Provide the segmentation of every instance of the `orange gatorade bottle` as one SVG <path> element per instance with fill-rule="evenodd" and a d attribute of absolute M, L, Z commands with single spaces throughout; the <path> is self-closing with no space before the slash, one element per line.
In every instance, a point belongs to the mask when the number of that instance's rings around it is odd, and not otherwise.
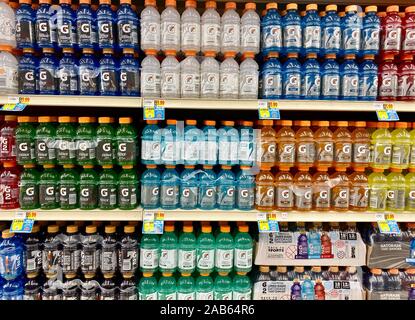
<path fill-rule="evenodd" d="M 313 166 L 315 158 L 315 151 L 314 136 L 312 131 L 309 126 L 311 125 L 310 121 L 299 121 L 299 129 L 297 130 L 295 135 L 296 139 L 296 160 L 297 166 L 305 166 L 309 167 Z"/>
<path fill-rule="evenodd" d="M 299 170 L 293 179 L 294 189 L 295 209 L 301 211 L 306 211 L 311 210 L 312 206 L 312 177 L 309 172 L 309 166 L 305 165 L 300 165 L 298 168 Z"/>
<path fill-rule="evenodd" d="M 292 128 L 292 124 L 293 124 L 291 120 L 280 120 L 281 128 L 277 134 L 277 139 L 278 151 L 276 156 L 277 158 L 277 164 L 279 167 L 284 166 L 290 167 L 294 166 L 295 160 L 295 148 L 296 144 L 295 137 L 295 133 Z"/>
<path fill-rule="evenodd" d="M 261 171 L 257 174 L 256 179 L 256 187 L 255 206 L 257 210 L 266 211 L 272 211 L 274 208 L 274 177 L 269 167 L 261 167 Z"/>
<path fill-rule="evenodd" d="M 288 211 L 293 209 L 294 205 L 293 182 L 293 177 L 289 171 L 289 166 L 280 166 L 279 169 L 280 171 L 276 174 L 275 179 L 275 202 L 276 210 L 284 211 Z"/>
<path fill-rule="evenodd" d="M 370 161 L 370 134 L 366 127 L 367 122 L 363 121 L 355 121 L 355 129 L 352 133 L 353 150 L 352 155 L 352 165 L 354 168 L 361 167 L 365 168 L 369 165 Z"/>
<path fill-rule="evenodd" d="M 350 186 L 350 210 L 357 211 L 364 211 L 368 209 L 369 191 L 368 178 L 365 172 L 364 167 L 355 167 L 354 169 L 355 171 L 349 176 Z"/>
<path fill-rule="evenodd" d="M 327 172 L 328 168 L 323 166 L 317 167 L 317 172 L 313 176 L 312 183 L 313 181 L 313 209 L 319 211 L 326 211 L 330 210 L 330 206 L 331 204 L 330 199 L 331 195 L 330 178 Z"/>
<path fill-rule="evenodd" d="M 316 153 L 315 166 L 325 166 L 329 167 L 332 166 L 334 157 L 333 138 L 333 134 L 329 127 L 329 121 L 318 121 L 317 125 L 318 129 L 314 133 L 314 137 L 316 148 Z"/>
<path fill-rule="evenodd" d="M 348 121 L 337 121 L 337 127 L 338 127 L 335 131 L 333 135 L 334 143 L 334 166 L 337 168 L 342 167 L 346 168 L 351 165 L 352 153 L 352 137 L 350 131 L 347 129 L 348 125 Z"/>
<path fill-rule="evenodd" d="M 272 126 L 273 126 L 273 120 L 261 120 L 257 122 L 260 126 L 260 137 L 257 160 L 260 166 L 272 168 L 275 164 L 276 160 L 276 133 Z"/>
<path fill-rule="evenodd" d="M 339 211 L 346 211 L 349 209 L 350 191 L 350 185 L 348 177 L 346 173 L 346 167 L 340 167 L 336 168 L 336 172 L 330 176 L 330 182 L 332 186 L 331 202 L 331 206 L 332 210 Z"/>

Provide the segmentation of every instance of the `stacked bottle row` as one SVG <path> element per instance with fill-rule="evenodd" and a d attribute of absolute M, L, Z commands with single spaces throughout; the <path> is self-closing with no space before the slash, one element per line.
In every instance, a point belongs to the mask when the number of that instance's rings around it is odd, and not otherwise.
<path fill-rule="evenodd" d="M 408 298 L 410 300 L 415 300 L 415 270 L 413 269 L 400 270 L 395 268 L 386 270 L 379 269 L 373 268 L 369 272 L 365 274 L 364 282 L 366 287 L 368 290 L 377 292 L 380 291 L 406 291 L 409 293 Z"/>

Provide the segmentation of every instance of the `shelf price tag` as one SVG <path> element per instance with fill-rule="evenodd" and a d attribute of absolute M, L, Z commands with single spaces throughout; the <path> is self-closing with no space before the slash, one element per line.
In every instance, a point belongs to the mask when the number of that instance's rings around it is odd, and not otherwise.
<path fill-rule="evenodd" d="M 280 112 L 278 107 L 278 103 L 277 101 L 267 100 L 258 100 L 258 105 L 259 119 L 265 120 L 268 119 L 279 120 L 280 118 Z"/>
<path fill-rule="evenodd" d="M 374 105 L 378 119 L 378 121 L 399 121 L 399 117 L 396 110 L 394 110 L 394 108 L 393 103 L 384 103 L 378 102 L 374 104 Z"/>
<path fill-rule="evenodd" d="M 162 212 L 144 211 L 143 216 L 143 225 L 142 230 L 143 234 L 163 234 L 164 226 L 164 213 Z"/>
<path fill-rule="evenodd" d="M 0 109 L 0 110 L 5 111 L 11 111 L 16 112 L 23 111 L 29 103 L 31 98 L 27 97 L 23 97 L 9 96 L 7 99 L 7 104 L 3 105 Z"/>
<path fill-rule="evenodd" d="M 163 100 L 156 100 L 144 99 L 143 102 L 143 112 L 144 120 L 165 120 L 165 101 Z"/>
<path fill-rule="evenodd" d="M 384 216 L 384 220 L 379 220 L 377 221 L 380 232 L 384 234 L 401 234 L 401 231 L 397 222 L 395 219 L 393 214 L 385 214 Z"/>
<path fill-rule="evenodd" d="M 33 228 L 34 223 L 36 218 L 36 212 L 17 212 L 15 218 L 12 222 L 10 229 L 11 232 L 16 233 L 31 233 Z"/>
<path fill-rule="evenodd" d="M 257 215 L 258 229 L 260 233 L 261 233 L 279 232 L 279 227 L 278 223 L 276 219 L 276 214 L 274 213 L 259 212 Z"/>

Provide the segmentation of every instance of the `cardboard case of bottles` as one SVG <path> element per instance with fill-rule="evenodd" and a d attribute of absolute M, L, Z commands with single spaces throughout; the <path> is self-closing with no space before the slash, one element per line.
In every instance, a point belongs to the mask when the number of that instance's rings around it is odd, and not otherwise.
<path fill-rule="evenodd" d="M 316 265 L 323 266 L 362 266 L 366 265 L 366 247 L 359 232 L 330 231 L 328 232 L 319 232 L 320 239 L 324 239 L 320 242 L 322 250 L 320 255 L 299 255 L 299 249 L 298 240 L 301 234 L 300 232 L 260 233 L 257 245 L 255 263 L 257 265 L 303 266 L 312 266 Z M 310 232 L 306 232 L 307 239 L 310 239 Z M 307 245 L 310 249 L 310 240 Z"/>

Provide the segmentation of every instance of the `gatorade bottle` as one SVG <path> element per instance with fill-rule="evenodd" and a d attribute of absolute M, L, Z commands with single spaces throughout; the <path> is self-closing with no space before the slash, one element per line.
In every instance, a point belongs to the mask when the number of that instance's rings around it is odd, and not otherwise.
<path fill-rule="evenodd" d="M 402 24 L 402 49 L 405 55 L 406 54 L 415 54 L 415 13 L 415 8 L 414 6 L 410 6 L 405 8 L 405 17 Z M 16 13 L 17 17 L 18 13 Z"/>
<path fill-rule="evenodd" d="M 281 17 L 278 11 L 278 4 L 273 2 L 266 4 L 266 13 L 263 17 L 261 23 L 261 46 L 262 52 L 265 56 L 269 53 L 277 53 L 281 52 L 283 47 L 282 44 L 282 24 Z"/>
<path fill-rule="evenodd" d="M 147 125 L 143 128 L 141 139 L 142 143 L 142 147 L 141 154 L 142 163 L 147 165 L 152 164 L 160 164 L 160 157 L 161 159 L 160 148 L 161 130 L 156 120 L 146 120 Z"/>
<path fill-rule="evenodd" d="M 159 280 L 158 287 L 157 292 L 158 290 L 158 300 L 177 300 L 177 288 L 176 280 L 173 276 L 172 273 L 166 272 L 162 272 L 162 276 Z"/>
<path fill-rule="evenodd" d="M 151 98 L 159 98 L 161 94 L 161 78 L 160 61 L 154 56 L 157 54 L 156 50 L 152 50 L 148 49 L 150 50 L 146 50 L 146 57 L 142 60 L 141 67 L 141 96 Z"/>
<path fill-rule="evenodd" d="M 25 247 L 21 237 L 17 236 L 8 229 L 3 230 L 1 235 L 2 239 L 0 243 L 0 251 L 1 253 L 0 258 L 1 264 L 0 271 L 0 275 L 10 284 L 12 279 L 13 280 L 17 279 L 24 274 L 24 263 Z M 3 286 L 3 296 L 6 293 Z"/>
<path fill-rule="evenodd" d="M 369 191 L 368 178 L 365 173 L 365 169 L 362 167 L 355 167 L 354 169 L 355 171 L 349 176 L 350 186 L 350 210 L 357 211 L 366 211 L 368 207 Z"/>
<path fill-rule="evenodd" d="M 141 30 L 140 34 L 141 38 L 141 48 L 143 51 L 150 50 L 160 51 L 160 39 L 161 41 L 160 32 L 160 15 L 156 5 L 156 1 L 152 0 L 146 0 L 144 4 L 145 8 L 141 11 L 141 15 L 140 24 Z"/>
<path fill-rule="evenodd" d="M 4 115 L 4 121 L 0 129 L 0 143 L 1 147 L 0 152 L 0 160 L 5 161 L 16 162 L 16 149 L 15 132 L 17 125 L 17 117 L 12 115 Z"/>
<path fill-rule="evenodd" d="M 177 300 L 195 300 L 195 282 L 193 278 L 190 273 L 182 273 L 182 275 L 179 279 L 177 283 Z"/>
<path fill-rule="evenodd" d="M 272 128 L 273 124 L 273 120 L 261 120 L 257 122 L 261 126 L 260 133 L 260 145 L 258 149 L 257 163 L 258 161 L 261 167 L 262 166 L 270 168 L 274 166 L 276 161 L 276 138 L 277 138 L 275 130 Z"/>
<path fill-rule="evenodd" d="M 136 286 L 136 282 L 131 278 L 125 278 L 121 283 L 119 287 L 119 300 L 138 300 L 138 289 Z"/>
<path fill-rule="evenodd" d="M 138 242 L 137 237 L 135 234 L 135 227 L 127 224 L 124 228 L 124 236 L 121 238 L 120 243 L 119 260 L 118 265 L 119 263 L 120 272 L 124 278 L 132 278 L 136 271 L 138 267 Z M 159 263 L 155 263 L 156 269 L 158 264 Z M 149 235 L 152 236 L 158 236 L 156 235 Z"/>
<path fill-rule="evenodd" d="M 234 241 L 234 265 L 235 271 L 239 274 L 246 274 L 252 270 L 252 266 L 253 260 L 252 262 L 253 252 L 253 241 L 251 237 L 248 232 L 249 232 L 249 227 L 246 225 L 240 225 L 238 228 L 238 232 L 235 236 Z"/>
<path fill-rule="evenodd" d="M 111 0 L 100 0 L 98 9 L 96 13 L 98 37 L 97 37 L 99 49 L 114 49 L 116 37 L 115 33 L 116 29 L 115 25 L 116 15 L 111 6 Z"/>
<path fill-rule="evenodd" d="M 352 157 L 352 136 L 348 129 L 349 123 L 346 121 L 338 121 L 337 126 L 338 128 L 334 131 L 333 135 L 334 145 L 334 164 L 337 168 L 342 167 L 346 168 L 351 165 Z"/>
<path fill-rule="evenodd" d="M 295 203 L 295 209 L 301 211 L 306 211 L 311 210 L 312 206 L 312 178 L 309 172 L 308 173 L 309 168 L 308 166 L 300 165 L 298 168 L 299 170 L 294 177 L 293 182 L 294 188 L 293 188 Z"/>
<path fill-rule="evenodd" d="M 232 300 L 232 281 L 231 279 L 226 273 L 220 272 L 217 276 L 214 283 L 214 300 Z"/>
<path fill-rule="evenodd" d="M 136 208 L 138 204 L 137 200 L 138 186 L 138 177 L 135 171 L 132 166 L 123 166 L 123 169 L 118 178 L 118 207 L 122 210 L 131 210 Z"/>
<path fill-rule="evenodd" d="M 88 225 L 85 229 L 85 235 L 81 239 L 81 260 L 80 264 L 81 270 L 87 279 L 95 276 L 99 267 L 100 262 L 101 258 L 101 252 L 100 247 L 101 237 L 97 233 L 97 227 L 93 225 Z"/>
<path fill-rule="evenodd" d="M 125 165 L 135 165 L 137 160 L 137 135 L 136 131 L 132 125 L 132 118 L 128 117 L 119 118 L 119 122 L 120 124 L 116 132 L 116 154 L 117 164 L 122 166 Z"/>
<path fill-rule="evenodd" d="M 240 43 L 241 41 L 241 36 L 240 32 L 241 26 L 241 20 L 239 15 L 236 9 L 236 2 L 226 2 L 225 7 L 225 11 L 221 18 L 221 53 L 227 53 L 232 52 L 237 53 L 241 51 Z"/>
<path fill-rule="evenodd" d="M 180 182 L 181 180 L 180 191 L 180 208 L 187 210 L 192 210 L 196 209 L 198 201 L 198 196 L 199 192 L 198 187 L 199 183 L 198 178 L 198 173 L 195 171 L 194 166 L 189 165 L 185 165 L 185 170 L 181 173 Z"/>
<path fill-rule="evenodd" d="M 122 0 L 118 9 L 116 13 L 117 30 L 118 42 L 120 48 L 124 49 L 128 48 L 129 49 L 138 50 L 138 26 L 139 22 L 138 17 L 136 11 L 132 9 L 131 0 Z"/>
<path fill-rule="evenodd" d="M 197 248 L 196 238 L 193 232 L 193 225 L 183 225 L 183 233 L 180 235 L 177 248 L 178 248 L 178 270 L 182 275 L 189 274 L 193 273 L 196 268 L 196 260 L 197 256 L 196 252 Z"/>
<path fill-rule="evenodd" d="M 197 2 L 192 0 L 187 0 L 185 3 L 185 10 L 182 14 L 181 19 L 181 52 L 189 51 L 193 51 L 197 53 L 200 51 L 201 32 L 200 15 L 196 9 L 197 5 Z"/>
<path fill-rule="evenodd" d="M 176 128 L 177 121 L 169 119 L 166 122 L 167 126 L 162 130 L 161 139 L 161 163 L 168 165 L 174 165 L 179 163 L 181 159 L 181 142 L 179 139 L 177 131 L 177 126 Z"/>
<path fill-rule="evenodd" d="M 324 166 L 318 166 L 317 171 L 314 175 L 312 179 L 313 183 L 313 190 L 312 188 L 313 196 L 313 209 L 319 211 L 326 211 L 330 210 L 331 191 L 331 187 L 330 178 L 327 172 L 328 168 Z"/>
<path fill-rule="evenodd" d="M 302 19 L 301 24 L 302 22 L 302 40 L 304 53 L 307 55 L 311 53 L 315 54 L 319 53 L 321 44 L 321 23 L 320 18 L 318 14 L 318 6 L 315 4 L 308 4 L 306 7 L 306 15 Z"/>
<path fill-rule="evenodd" d="M 362 121 L 356 121 L 355 124 L 356 129 L 352 133 L 353 150 L 352 155 L 352 163 L 353 167 L 367 167 L 370 161 L 370 136 L 369 132 L 366 128 L 366 122 Z"/>
<path fill-rule="evenodd" d="M 159 236 L 155 234 L 143 234 L 141 239 L 140 252 L 140 270 L 143 272 L 156 272 L 158 268 L 159 264 L 160 254 L 160 249 Z"/>
<path fill-rule="evenodd" d="M 213 300 L 214 296 L 214 283 L 211 277 L 207 274 L 201 273 L 199 277 L 197 278 L 196 283 L 195 289 L 196 293 L 196 300 Z"/>
<path fill-rule="evenodd" d="M 398 54 L 401 49 L 402 22 L 401 18 L 398 13 L 399 13 L 399 6 L 393 5 L 386 8 L 386 16 L 383 18 L 381 31 L 382 37 L 381 36 L 382 42 L 381 47 L 384 55 L 390 55 L 388 54 L 394 55 Z"/>
<path fill-rule="evenodd" d="M 232 299 L 235 300 L 251 300 L 252 292 L 252 284 L 250 278 L 247 276 L 238 272 L 234 277 L 233 280 L 233 294 Z"/>
<path fill-rule="evenodd" d="M 371 143 L 373 146 L 372 168 L 387 169 L 389 168 L 391 163 L 392 147 L 392 136 L 388 129 L 390 124 L 386 122 L 377 122 L 377 130 L 372 133 L 371 139 Z"/>
<path fill-rule="evenodd" d="M 409 166 L 410 168 L 414 168 L 415 166 L 415 139 L 414 141 L 415 135 L 415 127 L 413 122 L 412 125 L 412 130 L 410 131 L 411 145 L 410 158 L 410 162 Z M 409 123 L 408 126 L 409 127 L 410 127 Z"/>
<path fill-rule="evenodd" d="M 105 233 L 103 236 L 101 247 L 101 256 L 100 267 L 101 271 L 104 275 L 108 275 L 113 276 L 118 269 L 118 260 L 119 256 L 118 239 L 116 233 L 116 226 L 106 225 L 105 228 Z"/>
<path fill-rule="evenodd" d="M 314 142 L 314 136 L 312 131 L 310 128 L 310 121 L 298 121 L 299 129 L 295 132 L 296 144 L 296 161 L 297 165 L 302 165 L 311 167 L 314 163 L 316 156 L 316 150 Z"/>
<path fill-rule="evenodd" d="M 180 64 L 176 58 L 176 51 L 170 50 L 165 51 L 166 57 L 161 64 L 161 98 L 180 98 Z"/>
<path fill-rule="evenodd" d="M 387 191 L 388 185 L 387 180 L 383 173 L 383 169 L 375 167 L 374 166 L 373 171 L 368 177 L 369 187 L 369 210 L 374 211 L 385 211 L 386 207 L 387 195 Z"/>
<path fill-rule="evenodd" d="M 23 56 L 19 59 L 18 72 L 18 94 L 36 94 L 38 89 L 36 85 L 37 80 L 36 79 L 36 72 L 39 66 L 39 60 L 34 55 L 34 49 L 29 48 L 25 48 L 23 51 Z"/>
<path fill-rule="evenodd" d="M 164 234 L 160 238 L 160 249 L 159 268 L 162 273 L 174 273 L 177 268 L 177 248 L 178 240 L 175 231 L 174 224 L 166 224 L 165 227 Z"/>
<path fill-rule="evenodd" d="M 166 52 L 171 50 L 177 52 L 180 48 L 180 35 L 181 31 L 180 22 L 180 15 L 176 8 L 176 0 L 165 0 L 165 8 L 161 15 L 161 50 Z"/>
<path fill-rule="evenodd" d="M 75 128 L 71 122 L 71 117 L 65 116 L 61 116 L 58 118 L 59 124 L 56 128 L 56 153 L 57 163 L 62 165 L 69 164 L 75 164 L 75 156 L 76 146 L 75 142 L 76 132 Z"/>
<path fill-rule="evenodd" d="M 56 277 L 58 270 L 60 271 L 62 264 L 62 246 L 58 235 L 59 229 L 58 225 L 51 224 L 47 228 L 47 232 L 45 238 L 43 242 L 42 259 L 42 268 L 47 278 L 51 278 Z"/>
<path fill-rule="evenodd" d="M 405 179 L 405 184 L 406 190 L 405 192 L 406 196 L 405 198 L 406 210 L 411 211 L 415 211 L 415 169 L 413 168 L 409 168 L 409 173 L 406 174 Z"/>
<path fill-rule="evenodd" d="M 215 263 L 215 239 L 212 233 L 212 227 L 209 225 L 202 225 L 201 232 L 198 237 L 197 241 L 196 264 L 197 270 L 200 274 L 204 274 L 208 275 L 214 271 Z"/>
<path fill-rule="evenodd" d="M 217 131 L 215 127 L 217 121 L 208 120 L 204 120 L 203 136 L 203 140 L 201 150 L 201 163 L 212 166 L 217 164 L 218 156 L 218 140 Z"/>
<path fill-rule="evenodd" d="M 152 272 L 144 272 L 142 277 L 138 285 L 139 299 L 140 300 L 157 300 L 157 281 Z"/>
<path fill-rule="evenodd" d="M 239 85 L 239 99 L 258 99 L 258 85 L 259 71 L 258 73 L 259 68 L 257 64 L 254 59 L 254 54 L 251 52 L 246 52 L 243 56 L 243 61 L 240 66 Z"/>
<path fill-rule="evenodd" d="M 76 31 L 76 24 L 75 20 L 76 18 L 75 11 L 72 10 L 71 5 L 71 0 L 60 0 L 59 2 L 60 8 L 57 12 L 56 18 L 57 40 L 58 47 L 63 49 L 68 48 L 73 48 L 76 44 L 76 40 L 77 36 Z"/>
<path fill-rule="evenodd" d="M 274 177 L 269 167 L 261 167 L 261 171 L 256 177 L 256 186 L 255 207 L 257 210 L 268 211 L 272 211 L 274 207 L 275 203 L 274 190 Z"/>
<path fill-rule="evenodd" d="M 74 209 L 78 207 L 78 193 L 79 175 L 74 169 L 74 164 L 66 164 L 63 171 L 60 175 L 59 186 L 59 198 L 60 208 L 66 210 Z"/>
<path fill-rule="evenodd" d="M 239 67 L 238 63 L 234 60 L 235 52 L 226 52 L 224 56 L 225 56 L 225 60 L 220 64 L 220 81 L 219 90 L 220 98 L 229 99 L 238 99 L 239 95 Z"/>
<path fill-rule="evenodd" d="M 333 134 L 329 128 L 329 121 L 318 121 L 318 129 L 314 133 L 314 139 L 316 147 L 316 151 L 315 166 L 325 166 L 329 167 L 332 166 L 334 157 L 334 149 Z"/>
<path fill-rule="evenodd" d="M 95 129 L 93 125 L 93 118 L 89 117 L 79 117 L 79 126 L 77 127 L 75 136 L 76 136 L 75 142 L 76 148 L 76 160 L 79 165 L 91 165 L 95 164 L 96 160 L 96 154 L 95 150 L 96 144 L 95 137 L 96 133 Z"/>
<path fill-rule="evenodd" d="M 278 59 L 279 55 L 278 53 L 270 52 L 267 57 L 265 63 L 262 64 L 259 76 L 259 86 L 260 96 L 264 99 L 279 99 L 282 94 L 282 68 L 281 64 Z"/>
<path fill-rule="evenodd" d="M 201 98 L 218 99 L 219 95 L 220 83 L 220 66 L 217 60 L 215 60 L 215 53 L 212 51 L 206 51 L 204 54 L 205 56 L 201 64 Z"/>
<path fill-rule="evenodd" d="M 316 61 L 317 55 L 316 53 L 308 53 L 306 62 L 302 66 L 302 70 L 301 93 L 301 97 L 304 99 L 320 99 L 321 83 L 320 66 L 317 60 Z"/>
<path fill-rule="evenodd" d="M 402 172 L 402 169 L 392 167 L 389 174 L 387 176 L 387 182 L 388 186 L 387 193 L 386 209 L 394 212 L 397 211 L 403 211 L 405 208 L 405 179 L 401 172 Z"/>
<path fill-rule="evenodd" d="M 102 166 L 105 165 L 114 165 L 115 151 L 114 145 L 115 143 L 115 131 L 111 123 L 111 117 L 99 117 L 98 120 L 99 125 L 96 129 L 95 149 L 96 163 Z M 92 127 L 86 126 L 92 130 L 87 130 L 91 132 L 94 138 L 93 131 L 94 131 Z M 93 139 L 88 141 L 94 143 Z"/>
<path fill-rule="evenodd" d="M 73 49 L 69 48 L 65 48 L 63 51 L 63 56 L 59 63 L 57 71 L 58 85 L 59 94 L 64 95 L 75 95 L 79 94 L 78 75 L 78 61 L 74 58 L 73 53 Z"/>
<path fill-rule="evenodd" d="M 345 15 L 341 20 L 342 38 L 342 51 L 346 56 L 350 54 L 354 55 L 358 54 L 360 49 L 361 39 L 362 20 L 359 16 L 358 11 L 358 6 L 354 5 L 346 6 Z"/>
<path fill-rule="evenodd" d="M 81 172 L 79 179 L 79 203 L 80 209 L 91 210 L 97 208 L 98 194 L 97 188 L 98 182 L 98 177 L 97 173 L 93 169 L 93 165 L 85 165 L 83 172 Z"/>
<path fill-rule="evenodd" d="M 63 273 L 68 280 L 76 277 L 76 273 L 80 270 L 81 256 L 81 249 L 80 236 L 77 225 L 68 225 L 66 228 L 66 234 L 63 235 L 63 240 L 62 265 Z"/>
<path fill-rule="evenodd" d="M 293 183 L 293 177 L 289 171 L 289 167 L 281 165 L 278 172 L 275 177 L 275 205 L 277 210 L 285 211 L 289 211 L 293 209 L 294 204 Z"/>
<path fill-rule="evenodd" d="M 254 208 L 255 200 L 254 202 L 255 192 L 255 178 L 254 174 L 250 172 L 251 167 L 245 166 L 241 166 L 241 170 L 238 174 L 236 178 L 236 186 L 237 190 L 236 199 L 236 207 L 240 210 L 251 210 Z"/>
<path fill-rule="evenodd" d="M 13 162 L 3 162 L 3 168 L 0 174 L 0 183 L 1 187 L 0 194 L 0 209 L 14 209 L 19 207 L 19 182 L 20 172 L 15 163 Z"/>
<path fill-rule="evenodd" d="M 405 54 L 401 60 L 401 62 L 398 67 L 398 90 L 397 94 L 398 100 L 406 101 L 407 100 L 411 101 L 415 100 L 415 65 L 412 60 L 414 56 Z M 415 31 L 414 34 L 415 37 Z M 415 43 L 415 38 L 414 41 Z"/>
<path fill-rule="evenodd" d="M 36 41 L 39 48 L 49 48 L 53 49 L 56 45 L 57 41 L 56 20 L 52 17 L 57 13 L 55 9 L 51 7 L 51 0 L 39 0 L 39 6 L 36 11 Z"/>
<path fill-rule="evenodd" d="M 123 48 L 123 57 L 120 61 L 120 82 L 119 86 L 120 90 L 120 94 L 123 96 L 139 96 L 140 90 L 140 70 L 138 61 L 134 57 L 134 49 L 128 48 Z M 123 28 L 127 28 L 125 23 Z M 128 0 L 122 0 L 125 1 L 130 1 Z"/>
<path fill-rule="evenodd" d="M 200 64 L 195 57 L 196 51 L 186 51 L 187 58 L 186 58 L 180 63 L 181 79 L 181 98 L 200 98 Z"/>
<path fill-rule="evenodd" d="M 298 57 L 298 53 L 287 53 L 288 60 L 283 64 L 283 74 L 282 72 L 283 79 L 282 83 L 283 85 L 282 92 L 283 98 L 288 99 L 300 99 L 301 93 L 301 84 L 302 78 L 301 69 L 301 65 L 297 59 Z"/>
<path fill-rule="evenodd" d="M 255 54 L 259 53 L 260 45 L 260 18 L 256 11 L 256 3 L 250 2 L 245 4 L 245 9 L 243 14 L 241 18 L 241 52 Z"/>
<path fill-rule="evenodd" d="M 277 133 L 277 144 L 278 148 L 276 160 L 278 166 L 285 166 L 290 167 L 294 166 L 294 164 L 296 157 L 296 145 L 295 134 L 292 128 L 292 120 L 281 120 L 281 129 Z"/>
<path fill-rule="evenodd" d="M 228 166 L 237 165 L 239 164 L 238 154 L 239 148 L 239 131 L 233 126 L 235 125 L 234 121 L 221 121 L 222 127 L 217 131 L 218 141 L 218 149 L 219 153 L 218 156 L 220 165 L 224 165 Z"/>
<path fill-rule="evenodd" d="M 197 121 L 195 120 L 185 120 L 186 127 L 185 125 L 184 133 L 183 154 L 181 158 L 184 160 L 184 165 L 195 165 L 202 162 L 200 160 L 201 156 L 202 136 L 202 131 L 196 127 Z"/>
<path fill-rule="evenodd" d="M 119 73 L 118 67 L 115 60 L 113 56 L 113 49 L 107 48 L 103 50 L 103 55 L 99 62 L 99 91 L 100 95 L 105 96 L 114 96 L 118 94 Z M 102 0 L 105 1 L 110 1 L 108 0 Z"/>
<path fill-rule="evenodd" d="M 113 171 L 112 166 L 103 166 L 103 170 L 99 177 L 98 192 L 99 195 L 98 206 L 101 210 L 109 210 L 117 208 L 117 199 L 118 179 L 117 174 Z"/>
<path fill-rule="evenodd" d="M 340 95 L 341 99 L 346 100 L 357 100 L 359 92 L 359 68 L 357 64 L 354 60 L 356 56 L 353 54 L 346 54 L 345 59 L 343 63 L 340 67 L 341 82 L 340 87 L 341 88 Z"/>
<path fill-rule="evenodd" d="M 376 100 L 377 96 L 378 82 L 378 69 L 377 64 L 374 63 L 374 55 L 364 55 L 364 61 L 360 64 L 359 71 L 359 100 Z"/>
<path fill-rule="evenodd" d="M 391 167 L 401 169 L 407 169 L 409 165 L 410 149 L 411 149 L 410 134 L 406 129 L 408 126 L 408 122 L 396 122 L 395 126 L 395 130 L 393 130 L 391 134 L 392 138 L 392 148 Z"/>
<path fill-rule="evenodd" d="M 58 63 L 52 48 L 44 48 L 42 57 L 39 61 L 39 68 L 36 75 L 36 79 L 39 79 L 37 85 L 37 90 L 40 94 L 49 95 L 54 95 L 58 94 L 58 80 L 57 73 Z"/>
<path fill-rule="evenodd" d="M 283 40 L 284 50 L 288 53 L 299 53 L 302 47 L 302 38 L 301 19 L 297 11 L 299 6 L 295 3 L 290 3 L 286 5 L 287 14 L 282 18 L 283 32 Z"/>
<path fill-rule="evenodd" d="M 201 18 L 201 48 L 202 52 L 206 52 L 211 51 L 215 54 L 220 51 L 221 27 L 220 15 L 216 10 L 217 6 L 215 1 L 208 1 L 204 4 L 206 9 L 203 14 Z"/>
<path fill-rule="evenodd" d="M 80 0 L 78 8 L 76 12 L 76 24 L 77 44 L 80 49 L 94 49 L 97 45 L 97 34 L 96 15 L 95 11 L 91 7 L 91 0 Z"/>
<path fill-rule="evenodd" d="M 217 179 L 217 188 L 218 192 L 217 201 L 217 207 L 221 210 L 231 210 L 235 208 L 235 203 L 236 199 L 235 194 L 235 175 L 231 170 L 231 166 L 222 166 L 222 169 L 219 173 Z"/>
<path fill-rule="evenodd" d="M 378 79 L 379 77 L 379 94 L 378 98 L 385 101 L 394 100 L 396 99 L 398 91 L 398 70 L 397 65 L 393 61 L 395 57 L 391 54 L 385 54 L 383 57 L 384 61 L 380 64 L 378 72 L 379 72 Z"/>
<path fill-rule="evenodd" d="M 59 189 L 58 191 L 59 176 L 54 165 L 46 164 L 45 163 L 43 172 L 40 176 L 39 181 L 39 203 L 41 209 L 55 209 L 59 207 Z"/>
<path fill-rule="evenodd" d="M 377 6 L 367 6 L 365 9 L 365 15 L 363 19 L 361 38 L 361 50 L 363 55 L 374 55 L 378 54 L 380 45 L 380 19 L 377 15 Z"/>
<path fill-rule="evenodd" d="M 223 274 L 227 274 L 231 272 L 233 268 L 234 252 L 234 240 L 230 232 L 230 226 L 226 225 L 220 225 L 220 233 L 217 235 L 216 240 L 215 264 L 215 268 L 218 273 Z"/>
<path fill-rule="evenodd" d="M 203 210 L 211 210 L 216 207 L 217 199 L 217 184 L 216 179 L 217 181 L 216 173 L 212 170 L 213 166 L 205 165 L 203 167 L 203 171 L 199 173 L 199 188 L 198 203 L 198 207 Z"/>
<path fill-rule="evenodd" d="M 25 243 L 26 249 L 25 264 L 25 270 L 28 277 L 30 276 L 35 277 L 41 272 L 42 264 L 42 242 L 40 234 L 40 229 L 39 225 L 34 225 L 31 234 L 26 238 Z"/>
<path fill-rule="evenodd" d="M 179 208 L 180 192 L 180 178 L 174 166 L 166 165 L 166 169 L 161 176 L 161 180 L 160 185 L 161 185 L 160 196 L 160 204 L 161 208 L 168 210 L 173 210 Z"/>
<path fill-rule="evenodd" d="M 39 174 L 35 168 L 34 164 L 24 164 L 24 170 L 20 176 L 19 195 L 19 200 L 20 208 L 24 210 L 31 210 L 39 208 Z"/>
<path fill-rule="evenodd" d="M 331 202 L 331 206 L 332 210 L 339 211 L 346 211 L 349 209 L 350 195 L 350 184 L 349 179 L 346 173 L 346 167 L 336 167 L 337 172 L 333 173 L 330 177 L 331 181 L 334 185 L 332 189 Z"/>
<path fill-rule="evenodd" d="M 36 18 L 36 14 L 31 5 L 31 0 L 19 0 L 19 7 L 16 11 L 16 38 L 17 48 L 22 49 L 30 48 L 34 49 L 36 45 L 35 30 Z"/>
<path fill-rule="evenodd" d="M 323 55 L 332 54 L 338 54 L 340 50 L 341 42 L 341 28 L 340 26 L 341 22 L 340 18 L 337 13 L 337 5 L 327 5 L 325 9 L 326 9 L 326 14 L 322 18 L 322 41 L 321 46 Z"/>
<path fill-rule="evenodd" d="M 38 118 L 39 125 L 36 130 L 35 137 L 35 154 L 37 163 L 41 165 L 46 164 L 54 164 L 56 160 L 55 138 L 56 132 L 55 126 L 52 123 L 52 117 L 46 116 L 42 116 Z"/>
<path fill-rule="evenodd" d="M 322 99 L 327 100 L 337 100 L 340 94 L 340 71 L 339 66 L 335 59 L 337 57 L 333 54 L 328 54 L 325 56 L 326 60 L 321 67 L 322 75 L 322 92 L 321 90 Z"/>
<path fill-rule="evenodd" d="M 239 128 L 240 136 L 240 141 L 239 145 L 238 156 L 239 162 L 241 166 L 253 166 L 256 150 L 256 136 L 254 136 L 253 122 L 249 121 L 242 121 Z"/>
<path fill-rule="evenodd" d="M 156 165 L 147 165 L 147 170 L 142 174 L 141 179 L 141 205 L 146 209 L 154 209 L 159 207 L 160 203 L 160 173 L 157 169 Z"/>
<path fill-rule="evenodd" d="M 93 54 L 93 49 L 85 48 L 83 50 L 83 54 L 79 60 L 79 91 L 81 95 L 98 95 L 98 63 Z"/>

